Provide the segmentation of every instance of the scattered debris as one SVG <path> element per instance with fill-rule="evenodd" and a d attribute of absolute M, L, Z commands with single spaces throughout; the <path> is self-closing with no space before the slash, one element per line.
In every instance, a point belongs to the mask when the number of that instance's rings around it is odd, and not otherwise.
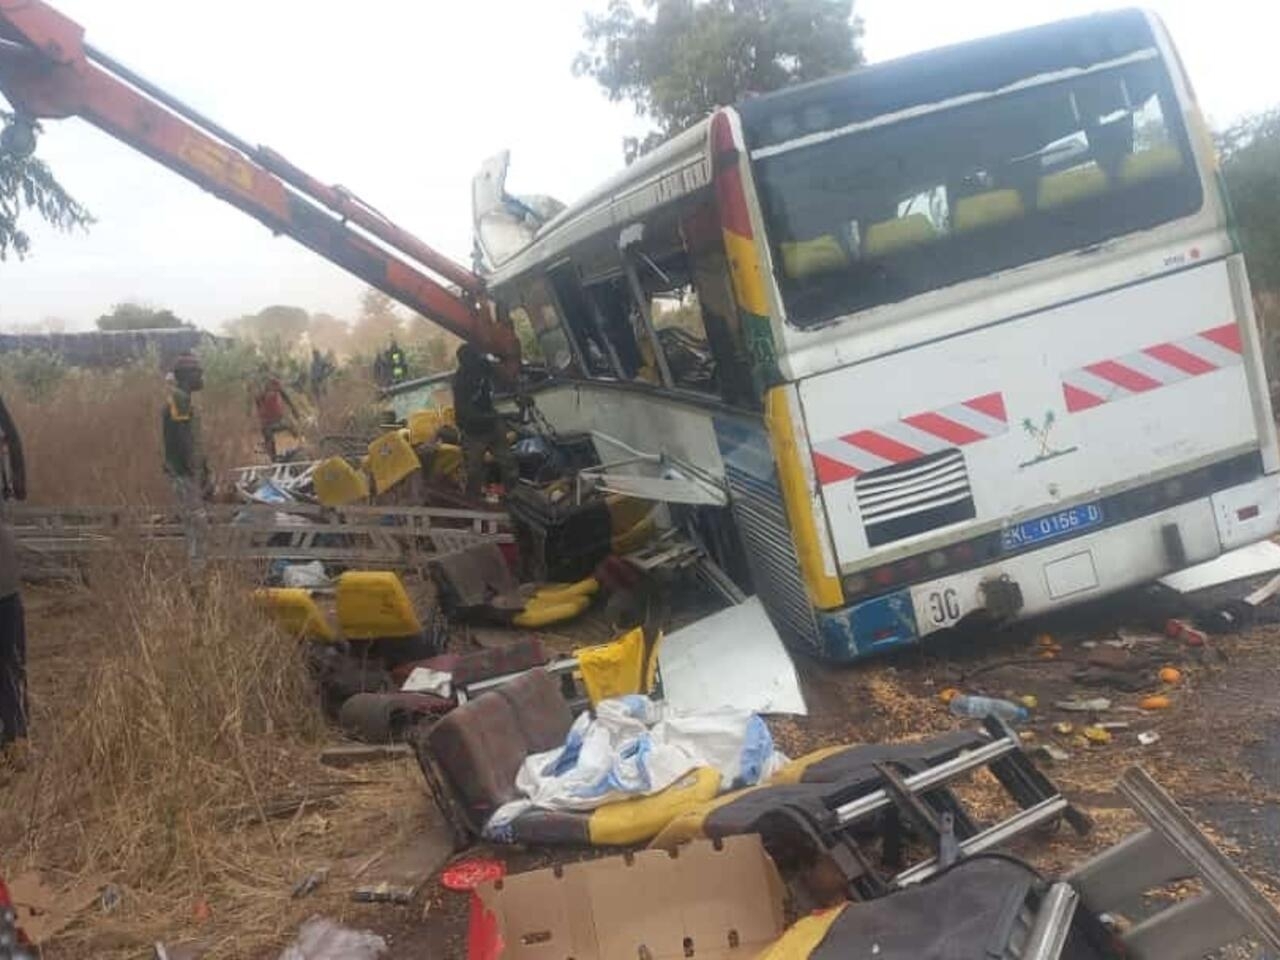
<path fill-rule="evenodd" d="M 953 699 L 961 694 L 961 691 L 953 687 L 948 687 L 940 691 L 938 695 L 939 700 L 945 705 L 949 705 Z"/>
<path fill-rule="evenodd" d="M 1280 546 L 1268 540 L 1263 540 L 1248 546 L 1222 554 L 1213 560 L 1183 569 L 1160 579 L 1159 583 L 1179 593 L 1184 594 L 1280 570 Z"/>
<path fill-rule="evenodd" d="M 1111 732 L 1122 731 L 1130 729 L 1131 725 L 1128 721 L 1107 721 L 1094 724 L 1093 726 L 1100 729 Z"/>
<path fill-rule="evenodd" d="M 1088 713 L 1104 712 L 1111 709 L 1112 703 L 1110 699 L 1098 697 L 1100 698 L 1064 700 L 1054 703 L 1057 709 L 1069 712 Z"/>
<path fill-rule="evenodd" d="M 321 867 L 309 873 L 295 884 L 291 895 L 293 899 L 300 899 L 309 895 L 326 881 L 329 873 L 329 867 Z"/>
<path fill-rule="evenodd" d="M 1116 647 L 1107 643 L 1090 651 L 1087 657 L 1087 663 L 1094 666 L 1115 670 L 1133 666 L 1134 659 L 1128 650 L 1122 646 Z"/>
<path fill-rule="evenodd" d="M 1124 630 L 1117 630 L 1116 632 L 1119 642 L 1131 647 L 1137 645 L 1143 645 L 1164 643 L 1166 638 L 1159 635 L 1144 633 L 1139 634 Z"/>
<path fill-rule="evenodd" d="M 1203 646 L 1207 641 L 1207 634 L 1181 619 L 1173 618 L 1166 621 L 1165 631 L 1168 636 L 1177 639 L 1181 639 L 1189 646 L 1196 647 Z"/>
<path fill-rule="evenodd" d="M 99 902 L 101 909 L 104 914 L 109 914 L 114 912 L 120 905 L 123 899 L 123 893 L 120 887 L 114 883 L 108 883 L 102 890 L 99 898 Z"/>
<path fill-rule="evenodd" d="M 1161 710 L 1167 710 L 1172 706 L 1172 702 L 1170 698 L 1164 695 L 1152 695 L 1142 699 L 1139 705 L 1142 710 L 1154 711 Z"/>
<path fill-rule="evenodd" d="M 1161 735 L 1155 731 L 1142 731 L 1137 736 L 1138 742 L 1143 746 L 1150 746 L 1160 741 Z"/>
<path fill-rule="evenodd" d="M 1026 707 L 1007 700 L 982 696 L 961 694 L 952 698 L 949 703 L 949 709 L 952 715 L 980 719 L 995 716 L 1008 723 L 1015 724 L 1025 723 L 1029 718 L 1029 713 Z"/>
<path fill-rule="evenodd" d="M 720 707 L 764 714 L 790 714 L 804 716 L 808 713 L 791 657 L 757 596 L 669 634 L 663 642 L 658 655 L 666 700 L 675 710 L 704 712 Z"/>
<path fill-rule="evenodd" d="M 1034 752 L 1033 755 L 1047 759 L 1050 763 L 1063 763 L 1069 761 L 1071 756 L 1069 752 L 1052 743 L 1045 743 L 1038 746 Z"/>
<path fill-rule="evenodd" d="M 1039 704 L 1037 696 L 1028 694 L 1018 698 L 1018 702 L 1023 706 L 1029 710 L 1035 710 Z"/>
<path fill-rule="evenodd" d="M 500 879 L 506 875 L 506 866 L 502 861 L 492 858 L 477 857 L 461 861 L 447 868 L 441 875 L 441 883 L 445 888 L 455 892 L 470 892 L 483 883 L 489 883 Z"/>
<path fill-rule="evenodd" d="M 353 931 L 325 918 L 314 916 L 302 924 L 297 939 L 280 955 L 279 960 L 375 960 L 387 951 L 388 945 L 383 938 L 367 931 Z"/>
<path fill-rule="evenodd" d="M 385 743 L 383 744 L 345 744 L 323 748 L 319 758 L 321 763 L 329 767 L 342 768 L 363 764 L 413 758 L 413 751 L 409 745 L 401 743 Z"/>
<path fill-rule="evenodd" d="M 1082 729 L 1082 734 L 1086 740 L 1090 743 L 1098 745 L 1105 745 L 1112 742 L 1112 734 L 1109 730 L 1099 726 L 1087 726 Z"/>
<path fill-rule="evenodd" d="M 1075 729 L 1074 724 L 1065 721 L 1055 724 L 1054 729 L 1056 733 L 1065 736 L 1071 735 Z"/>
<path fill-rule="evenodd" d="M 200 960 L 207 955 L 208 949 L 203 943 L 188 943 L 171 946 L 166 945 L 162 942 L 155 942 L 153 949 L 153 960 Z"/>
<path fill-rule="evenodd" d="M 416 835 L 400 849 L 379 860 L 376 867 L 352 889 L 352 900 L 364 902 L 385 902 L 401 904 L 410 902 L 424 883 L 446 862 L 453 850 L 453 838 L 446 825 L 438 818 L 432 818 L 431 825 Z"/>

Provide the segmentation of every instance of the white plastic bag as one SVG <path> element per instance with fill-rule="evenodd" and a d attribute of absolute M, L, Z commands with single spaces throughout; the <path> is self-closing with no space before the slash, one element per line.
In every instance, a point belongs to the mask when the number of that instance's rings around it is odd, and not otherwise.
<path fill-rule="evenodd" d="M 302 924 L 297 938 L 280 956 L 279 960 L 376 960 L 384 954 L 388 948 L 384 938 L 366 931 L 356 931 L 345 928 L 326 918 L 313 916 Z"/>

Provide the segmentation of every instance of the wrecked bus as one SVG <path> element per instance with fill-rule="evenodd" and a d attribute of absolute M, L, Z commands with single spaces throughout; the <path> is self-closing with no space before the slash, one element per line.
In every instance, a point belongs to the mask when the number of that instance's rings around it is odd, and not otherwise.
<path fill-rule="evenodd" d="M 722 485 L 728 505 L 692 507 L 721 565 L 749 580 L 784 633 L 820 657 L 843 661 L 912 642 L 974 615 L 1017 619 L 1116 591 L 1275 533 L 1280 517 L 1277 447 L 1248 282 L 1205 123 L 1165 28 L 1150 13 L 1119 11 L 1047 25 L 900 59 L 722 108 L 542 225 L 522 248 L 493 265 L 488 281 L 495 300 L 534 330 L 552 377 L 537 392 L 537 404 L 557 430 L 590 430 L 603 461 L 641 452 Z"/>

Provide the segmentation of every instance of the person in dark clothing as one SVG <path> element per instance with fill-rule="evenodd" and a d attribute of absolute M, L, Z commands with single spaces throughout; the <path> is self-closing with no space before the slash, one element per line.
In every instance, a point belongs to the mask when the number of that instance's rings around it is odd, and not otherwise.
<path fill-rule="evenodd" d="M 213 492 L 211 476 L 201 445 L 197 412 L 192 395 L 203 388 L 203 371 L 196 357 L 188 352 L 177 356 L 172 373 L 172 383 L 162 417 L 164 468 L 172 483 L 187 541 L 188 558 L 193 570 L 199 571 L 203 564 L 208 523 L 205 502 Z"/>
<path fill-rule="evenodd" d="M 20 754 L 25 752 L 27 733 L 27 715 L 25 619 L 21 599 L 16 540 L 4 514 L 4 503 L 11 499 L 20 501 L 26 499 L 26 473 L 21 438 L 7 409 L 0 397 L 0 472 L 3 476 L 3 497 L 0 501 L 0 742 L 8 759 L 20 759 Z"/>
<path fill-rule="evenodd" d="M 393 336 L 387 351 L 387 364 L 392 385 L 404 382 L 408 377 L 407 358 Z"/>
<path fill-rule="evenodd" d="M 313 347 L 308 377 L 308 384 L 313 401 L 318 402 L 326 391 L 328 381 L 336 369 L 336 361 L 332 352 L 322 355 L 319 349 Z"/>
<path fill-rule="evenodd" d="M 468 493 L 474 497 L 480 494 L 484 476 L 484 458 L 486 452 L 490 452 L 498 463 L 505 491 L 511 491 L 519 478 L 514 456 L 508 444 L 503 420 L 495 409 L 493 399 L 494 375 L 491 363 L 478 349 L 469 344 L 463 344 L 457 351 L 457 368 L 452 383 L 456 424 L 461 432 Z"/>

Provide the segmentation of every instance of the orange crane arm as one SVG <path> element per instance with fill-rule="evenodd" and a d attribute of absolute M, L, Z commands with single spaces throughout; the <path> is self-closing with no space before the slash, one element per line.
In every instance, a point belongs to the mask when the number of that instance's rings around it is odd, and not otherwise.
<path fill-rule="evenodd" d="M 442 255 L 341 188 L 321 184 L 270 149 L 250 145 L 85 42 L 83 28 L 41 0 L 0 0 L 0 90 L 25 122 L 79 116 L 262 222 L 275 233 L 289 236 L 457 336 L 501 357 L 509 365 L 519 364 L 519 343 L 509 325 L 494 320 L 480 277 Z"/>

